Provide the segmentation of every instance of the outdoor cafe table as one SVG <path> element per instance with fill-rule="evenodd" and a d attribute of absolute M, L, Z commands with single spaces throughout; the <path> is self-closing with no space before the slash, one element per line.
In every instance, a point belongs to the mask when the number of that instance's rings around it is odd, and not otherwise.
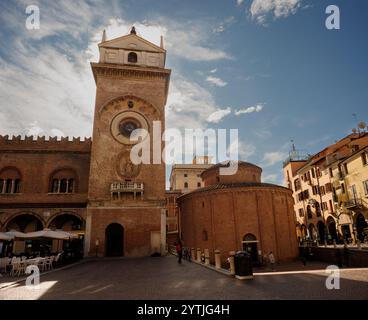
<path fill-rule="evenodd" d="M 46 258 L 38 257 L 39 258 L 28 259 L 24 261 L 22 261 L 28 265 L 38 265 L 39 263 L 40 262 L 46 260 Z"/>

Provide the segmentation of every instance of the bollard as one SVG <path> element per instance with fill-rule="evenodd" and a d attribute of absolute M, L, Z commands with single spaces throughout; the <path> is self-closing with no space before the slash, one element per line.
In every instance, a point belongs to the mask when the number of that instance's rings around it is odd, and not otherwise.
<path fill-rule="evenodd" d="M 319 241 L 317 239 L 316 244 L 316 246 L 319 247 Z"/>
<path fill-rule="evenodd" d="M 230 270 L 230 274 L 232 275 L 235 275 L 235 263 L 234 261 L 235 251 L 230 251 L 229 253 L 230 257 L 229 255 Z"/>
<path fill-rule="evenodd" d="M 221 259 L 220 250 L 215 250 L 215 265 L 216 269 L 220 269 L 221 267 Z"/>
<path fill-rule="evenodd" d="M 327 242 L 328 241 L 324 240 L 324 247 L 327 247 Z"/>
<path fill-rule="evenodd" d="M 196 253 L 195 248 L 191 248 L 191 260 L 194 260 L 195 262 L 196 258 Z"/>
<path fill-rule="evenodd" d="M 333 243 L 334 248 L 337 248 L 336 241 L 334 238 Z"/>
<path fill-rule="evenodd" d="M 201 249 L 199 248 L 197 248 L 197 262 L 201 263 Z"/>
<path fill-rule="evenodd" d="M 209 265 L 210 263 L 210 258 L 209 249 L 205 249 L 204 251 L 205 261 L 205 265 Z"/>
<path fill-rule="evenodd" d="M 357 241 L 357 246 L 358 250 L 362 250 L 361 243 L 359 239 Z"/>

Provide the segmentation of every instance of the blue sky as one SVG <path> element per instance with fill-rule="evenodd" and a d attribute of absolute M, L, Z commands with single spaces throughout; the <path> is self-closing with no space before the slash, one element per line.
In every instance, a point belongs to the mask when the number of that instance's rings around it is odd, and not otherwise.
<path fill-rule="evenodd" d="M 356 124 L 352 114 L 357 114 L 357 120 L 367 120 L 368 82 L 368 44 L 366 37 L 368 26 L 368 2 L 364 0 L 342 1 L 283 0 L 163 1 L 156 0 L 114 1 L 18 1 L 0 1 L 0 134 L 91 136 L 95 86 L 88 61 L 97 61 L 97 45 L 105 28 L 109 39 L 126 34 L 133 23 L 137 28 L 138 34 L 157 44 L 162 33 L 168 51 L 167 66 L 173 70 L 167 112 L 168 127 L 211 128 L 239 128 L 240 158 L 262 166 L 264 181 L 282 183 L 282 163 L 290 148 L 290 139 L 294 140 L 297 147 L 313 153 L 349 133 Z M 41 29 L 29 31 L 25 27 L 25 9 L 31 3 L 40 7 Z M 339 5 L 341 15 L 341 30 L 329 30 L 325 29 L 326 7 L 331 4 Z"/>

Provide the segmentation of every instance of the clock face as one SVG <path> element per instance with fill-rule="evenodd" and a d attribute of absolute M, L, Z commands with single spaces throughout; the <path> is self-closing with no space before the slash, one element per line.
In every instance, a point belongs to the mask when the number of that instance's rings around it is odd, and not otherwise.
<path fill-rule="evenodd" d="M 138 138 L 141 137 L 144 139 L 148 133 L 149 129 L 148 123 L 144 116 L 137 112 L 131 111 L 126 111 L 118 114 L 114 117 L 111 123 L 111 133 L 115 140 L 116 140 L 120 143 L 130 145 L 138 143 Z M 143 129 L 146 131 L 138 130 L 138 132 L 133 132 L 137 129 Z"/>
<path fill-rule="evenodd" d="M 140 128 L 141 127 L 139 122 L 137 120 L 133 119 L 125 119 L 121 121 L 119 125 L 119 133 L 125 137 L 130 138 L 133 131 Z"/>

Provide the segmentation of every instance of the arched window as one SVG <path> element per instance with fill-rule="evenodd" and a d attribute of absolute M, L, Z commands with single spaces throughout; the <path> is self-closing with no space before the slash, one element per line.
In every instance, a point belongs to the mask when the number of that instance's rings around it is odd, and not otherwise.
<path fill-rule="evenodd" d="M 71 169 L 62 169 L 53 173 L 51 177 L 50 182 L 49 192 L 52 193 L 74 193 L 76 190 L 76 184 L 75 182 L 77 177 L 75 172 Z"/>
<path fill-rule="evenodd" d="M 130 52 L 128 55 L 128 62 L 131 63 L 137 63 L 138 59 L 137 54 L 134 52 Z"/>
<path fill-rule="evenodd" d="M 188 188 L 188 182 L 185 182 L 184 184 L 184 188 Z"/>
<path fill-rule="evenodd" d="M 13 194 L 20 193 L 21 189 L 21 176 L 19 172 L 16 168 L 6 168 L 0 171 L 0 194 Z"/>

